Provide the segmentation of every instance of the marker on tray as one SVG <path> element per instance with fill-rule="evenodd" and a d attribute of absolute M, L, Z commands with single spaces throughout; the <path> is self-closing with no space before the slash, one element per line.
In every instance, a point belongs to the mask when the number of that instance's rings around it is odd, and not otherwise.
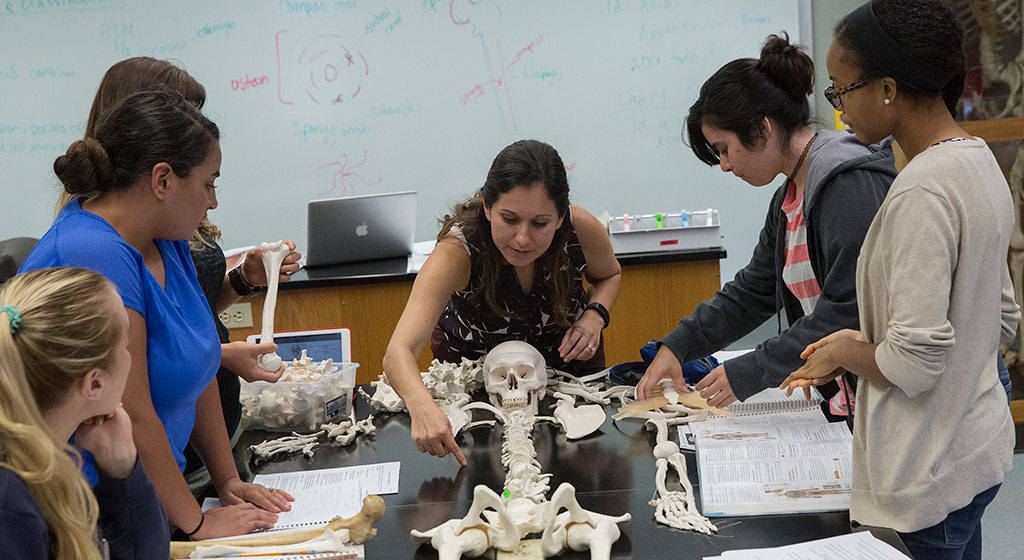
<path fill-rule="evenodd" d="M 663 229 L 663 220 L 662 215 L 659 211 L 655 214 L 656 220 L 656 229 L 660 230 Z"/>
<path fill-rule="evenodd" d="M 626 232 L 630 231 L 629 215 L 624 213 L 623 216 L 623 231 Z"/>
<path fill-rule="evenodd" d="M 682 227 L 688 227 L 688 219 L 687 212 L 684 208 L 681 211 L 681 219 Z"/>

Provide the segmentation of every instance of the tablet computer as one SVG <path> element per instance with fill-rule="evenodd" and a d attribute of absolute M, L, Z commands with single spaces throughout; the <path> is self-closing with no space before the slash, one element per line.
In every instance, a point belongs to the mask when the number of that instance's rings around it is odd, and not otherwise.
<path fill-rule="evenodd" d="M 307 352 L 307 356 L 316 361 L 321 361 L 329 358 L 337 362 L 351 362 L 351 354 L 350 330 L 346 327 L 340 328 L 274 332 L 274 342 L 278 344 L 277 354 L 286 362 L 300 358 L 304 348 Z M 246 342 L 259 344 L 261 336 L 258 332 L 247 336 Z"/>

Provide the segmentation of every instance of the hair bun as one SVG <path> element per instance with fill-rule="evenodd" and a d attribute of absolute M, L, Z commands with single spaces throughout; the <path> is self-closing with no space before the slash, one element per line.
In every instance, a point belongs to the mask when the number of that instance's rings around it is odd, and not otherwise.
<path fill-rule="evenodd" d="M 763 45 L 758 63 L 758 67 L 775 83 L 794 98 L 802 98 L 813 94 L 814 73 L 813 62 L 800 45 L 790 43 L 788 33 L 784 32 L 780 35 L 770 35 Z"/>
<path fill-rule="evenodd" d="M 53 166 L 54 172 L 63 184 L 66 191 L 71 194 L 82 195 L 98 193 L 109 190 L 113 179 L 113 168 L 106 150 L 98 141 L 92 138 L 86 138 L 74 142 L 69 146 L 65 154 L 56 159 Z"/>

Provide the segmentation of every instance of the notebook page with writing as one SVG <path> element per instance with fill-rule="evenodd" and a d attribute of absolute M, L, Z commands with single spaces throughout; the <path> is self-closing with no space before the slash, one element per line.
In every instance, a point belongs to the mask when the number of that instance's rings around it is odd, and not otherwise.
<path fill-rule="evenodd" d="M 269 488 L 279 489 L 290 494 L 295 498 L 291 511 L 280 513 L 275 530 L 323 524 L 336 516 L 351 517 L 360 511 L 363 497 L 370 494 L 385 494 L 398 492 L 399 461 L 361 466 L 255 475 L 253 482 Z"/>

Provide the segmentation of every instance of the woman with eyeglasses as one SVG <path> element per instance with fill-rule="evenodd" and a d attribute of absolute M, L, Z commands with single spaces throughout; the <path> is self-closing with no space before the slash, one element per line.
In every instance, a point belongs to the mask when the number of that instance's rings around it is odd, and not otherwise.
<path fill-rule="evenodd" d="M 809 346 L 804 352 L 807 362 L 783 382 L 788 389 L 820 384 L 847 370 L 859 377 L 853 447 L 853 474 L 850 515 L 855 522 L 896 529 L 915 558 L 942 559 L 981 558 L 981 517 L 1013 463 L 1014 427 L 997 374 L 998 343 L 1011 340 L 1021 316 L 1016 305 L 1005 260 L 1014 219 L 1008 186 L 986 142 L 967 134 L 951 116 L 966 76 L 962 31 L 951 8 L 937 0 L 872 0 L 849 14 L 838 25 L 827 56 L 828 71 L 837 88 L 844 121 L 851 125 L 860 141 L 869 142 L 893 135 L 909 162 L 896 178 L 866 236 L 856 274 L 861 331 L 841 330 Z"/>
<path fill-rule="evenodd" d="M 854 281 L 857 258 L 865 232 L 896 173 L 889 141 L 867 147 L 845 131 L 811 130 L 808 95 L 813 92 L 813 64 L 809 56 L 783 36 L 768 36 L 758 59 L 739 59 L 728 63 L 705 82 L 687 117 L 686 130 L 691 148 L 699 160 L 736 175 L 754 187 L 765 186 L 785 174 L 773 197 L 750 262 L 712 299 L 703 303 L 666 336 L 638 388 L 639 398 L 646 398 L 661 378 L 672 378 L 678 387 L 683 385 L 681 364 L 718 351 L 752 331 L 782 309 L 790 325 L 746 355 L 726 361 L 695 386 L 712 406 L 724 406 L 776 385 L 803 362 L 799 355 L 807 345 L 836 330 L 859 327 Z M 846 414 L 846 395 L 835 383 L 821 391 L 833 399 L 832 411 L 838 415 Z"/>

